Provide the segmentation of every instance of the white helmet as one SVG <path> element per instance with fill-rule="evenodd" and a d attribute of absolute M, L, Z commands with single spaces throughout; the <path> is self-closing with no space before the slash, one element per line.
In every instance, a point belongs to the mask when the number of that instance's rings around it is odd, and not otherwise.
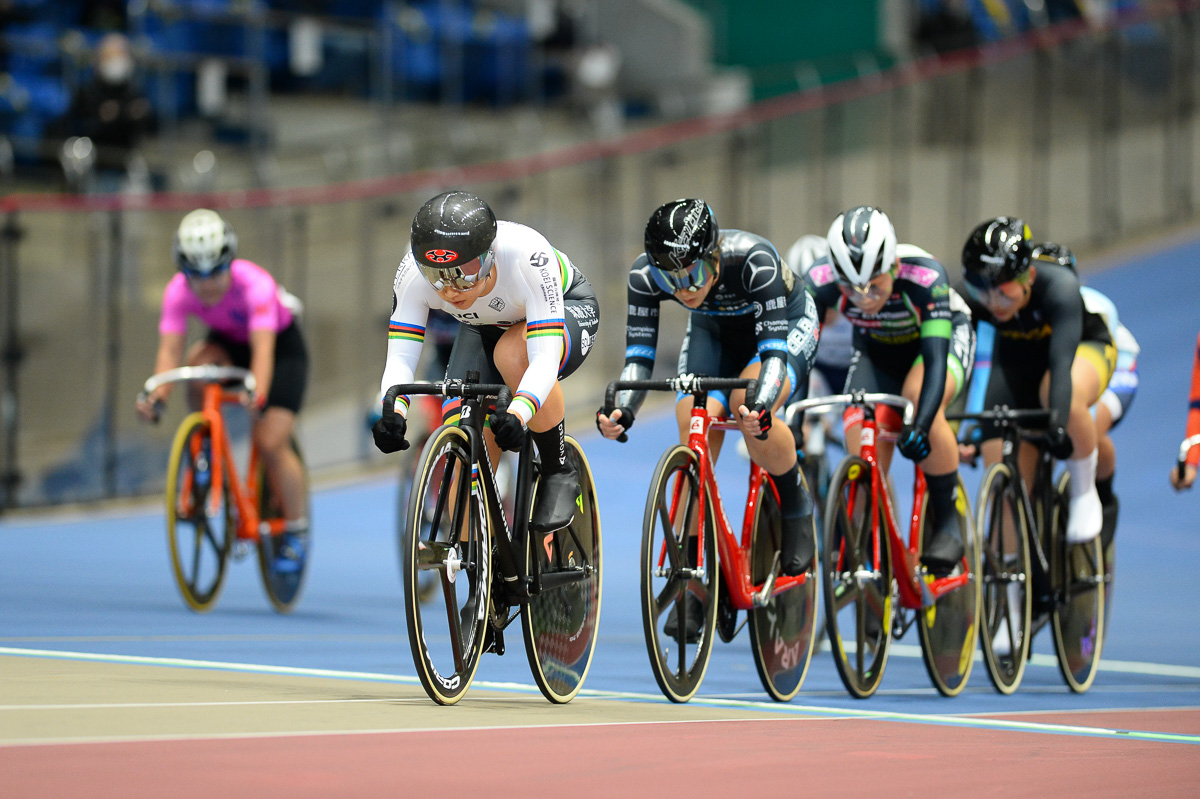
<path fill-rule="evenodd" d="M 838 216 L 829 229 L 827 239 L 833 264 L 840 280 L 862 289 L 876 276 L 892 268 L 896 258 L 897 241 L 893 226 L 884 212 L 871 206 L 857 206 Z"/>
<path fill-rule="evenodd" d="M 178 269 L 184 272 L 206 276 L 228 267 L 236 255 L 237 239 L 231 228 L 216 212 L 208 209 L 197 209 L 187 214 L 181 222 L 174 238 L 172 251 Z"/>
<path fill-rule="evenodd" d="M 788 251 L 785 259 L 796 275 L 801 277 L 805 275 L 816 261 L 829 256 L 829 246 L 825 238 L 815 234 L 806 234 L 799 237 Z"/>

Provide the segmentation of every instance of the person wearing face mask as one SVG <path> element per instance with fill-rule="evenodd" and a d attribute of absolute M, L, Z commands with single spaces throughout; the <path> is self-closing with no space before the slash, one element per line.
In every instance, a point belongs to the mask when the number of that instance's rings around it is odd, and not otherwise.
<path fill-rule="evenodd" d="M 156 120 L 151 103 L 142 91 L 135 78 L 136 67 L 129 41 L 123 34 L 111 33 L 102 38 L 96 49 L 92 79 L 82 84 L 73 97 L 70 107 L 55 132 L 62 138 L 75 136 L 88 137 L 96 148 L 96 170 L 124 174 L 130 156 L 135 152 L 144 138 L 156 129 Z"/>
<path fill-rule="evenodd" d="M 956 511 L 958 452 L 955 435 L 945 417 L 945 408 L 967 385 L 974 362 L 975 340 L 969 307 L 950 285 L 944 266 L 927 252 L 909 244 L 899 244 L 892 224 L 882 209 L 860 205 L 837 216 L 827 233 L 830 255 L 814 263 L 804 278 L 823 318 L 832 311 L 841 312 L 854 327 L 852 356 L 844 390 L 901 394 L 915 404 L 914 423 L 901 429 L 896 444 L 903 455 L 919 465 L 926 475 L 933 533 L 922 547 L 921 562 L 932 574 L 950 574 L 964 556 Z M 851 409 L 844 418 L 846 450 L 854 455 L 859 452 L 863 410 Z M 893 409 L 880 407 L 876 416 L 886 428 L 901 428 Z M 883 471 L 889 470 L 892 442 L 879 441 L 878 454 Z"/>

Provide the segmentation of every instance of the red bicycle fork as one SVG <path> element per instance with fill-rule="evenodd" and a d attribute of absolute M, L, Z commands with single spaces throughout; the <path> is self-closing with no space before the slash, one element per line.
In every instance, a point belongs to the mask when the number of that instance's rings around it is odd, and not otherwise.
<path fill-rule="evenodd" d="M 892 571 L 899 589 L 899 600 L 902 607 L 913 609 L 932 607 L 938 598 L 968 582 L 970 577 L 965 568 L 962 574 L 935 579 L 926 573 L 919 561 L 919 542 L 921 522 L 921 511 L 927 491 L 927 482 L 923 471 L 914 465 L 913 502 L 910 517 L 908 545 L 901 539 L 885 478 L 877 459 L 877 429 L 875 420 L 868 415 L 863 421 L 860 439 L 860 455 L 871 467 L 872 495 L 878 500 L 872 504 L 872 529 L 878 529 L 878 515 L 882 512 L 893 565 Z M 873 557 L 875 563 L 879 563 L 881 541 L 875 537 Z M 895 567 L 898 560 L 904 564 L 903 572 Z M 855 498 L 851 493 L 851 510 Z"/>

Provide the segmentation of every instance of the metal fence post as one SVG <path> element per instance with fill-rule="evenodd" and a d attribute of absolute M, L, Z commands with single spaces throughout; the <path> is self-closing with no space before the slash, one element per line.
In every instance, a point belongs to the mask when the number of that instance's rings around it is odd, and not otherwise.
<path fill-rule="evenodd" d="M 21 342 L 18 314 L 20 306 L 18 273 L 17 248 L 23 233 L 15 211 L 7 214 L 3 227 L 0 231 L 0 277 L 3 281 L 5 302 L 5 324 L 3 354 L 4 386 L 0 399 L 0 426 L 3 430 L 3 465 L 0 469 L 0 511 L 16 506 L 16 495 L 21 479 L 18 461 L 19 407 L 18 380 L 20 367 L 25 355 Z"/>
<path fill-rule="evenodd" d="M 122 214 L 120 210 L 111 210 L 109 214 L 109 267 L 105 290 L 105 303 L 107 315 L 105 384 L 102 426 L 102 484 L 104 497 L 116 496 L 117 484 L 117 446 L 116 411 L 118 402 L 121 352 L 121 325 L 122 321 L 120 287 L 122 268 Z"/>

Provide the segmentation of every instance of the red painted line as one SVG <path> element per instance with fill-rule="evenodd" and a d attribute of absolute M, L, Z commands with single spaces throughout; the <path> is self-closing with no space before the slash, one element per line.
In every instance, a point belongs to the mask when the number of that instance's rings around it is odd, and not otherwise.
<path fill-rule="evenodd" d="M 1200 762 L 1191 747 L 1088 737 L 1049 738 L 1039 734 L 851 720 L 806 724 L 804 719 L 767 721 L 422 732 L 418 734 L 378 734 L 94 744 L 0 749 L 0 767 L 6 796 L 162 797 L 209 799 L 215 796 L 289 797 L 446 795 L 473 788 L 487 789 L 487 797 L 651 795 L 659 797 L 741 796 L 779 790 L 809 795 L 903 786 L 908 794 L 951 788 L 955 781 L 973 794 L 1025 792 L 1030 794 L 1127 796 L 1142 794 L 1152 786 L 1155 797 L 1193 796 L 1200 777 Z"/>

